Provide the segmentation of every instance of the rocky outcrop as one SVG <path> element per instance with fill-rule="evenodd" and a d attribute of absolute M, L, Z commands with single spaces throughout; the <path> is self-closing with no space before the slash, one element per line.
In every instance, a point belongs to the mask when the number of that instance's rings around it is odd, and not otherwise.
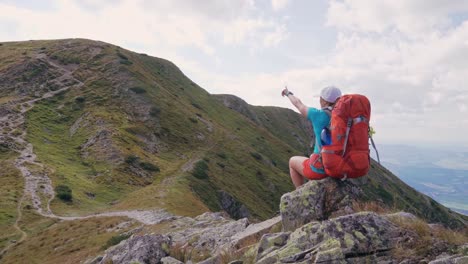
<path fill-rule="evenodd" d="M 321 222 L 314 221 L 304 225 L 291 233 L 279 233 L 264 237 L 260 243 L 258 250 L 257 263 L 293 263 L 305 261 L 311 261 L 315 263 L 348 263 L 350 259 L 355 263 L 359 263 L 366 260 L 375 261 L 384 259 L 388 257 L 386 253 L 393 249 L 401 237 L 402 231 L 385 217 L 369 212 L 363 212 L 340 217 Z"/>
<path fill-rule="evenodd" d="M 209 253 L 210 256 L 220 252 L 223 245 L 229 244 L 232 240 L 233 236 L 245 230 L 249 224 L 248 220 L 246 218 L 236 221 L 226 218 L 219 213 L 205 213 L 193 219 L 188 218 L 182 219 L 177 223 L 179 226 L 178 231 L 171 232 L 167 234 L 172 238 L 173 245 L 178 245 L 182 247 L 187 251 L 191 251 L 193 255 Z"/>
<path fill-rule="evenodd" d="M 218 194 L 220 204 L 221 208 L 229 214 L 232 218 L 237 219 L 245 218 L 250 216 L 250 214 L 248 210 L 245 205 L 244 205 L 238 201 L 231 195 L 225 191 L 221 190 Z"/>
<path fill-rule="evenodd" d="M 170 223 L 172 230 L 163 235 L 153 235 L 135 236 L 106 251 L 104 256 L 100 256 L 89 262 L 93 264 L 102 263 L 106 263 L 111 260 L 115 263 L 129 263 L 133 261 L 140 261 L 140 263 L 160 263 L 158 262 L 146 262 L 154 259 L 163 263 L 179 263 L 177 259 L 167 257 L 183 257 L 184 260 L 195 259 L 204 263 L 220 263 L 222 254 L 226 252 L 234 252 L 238 255 L 241 255 L 249 249 L 256 245 L 263 235 L 269 232 L 281 222 L 279 217 L 255 224 L 250 224 L 246 218 L 235 221 L 226 217 L 221 213 L 206 213 L 194 218 L 186 217 L 178 217 L 173 219 Z"/>
<path fill-rule="evenodd" d="M 92 155 L 96 160 L 112 162 L 117 163 L 122 161 L 122 155 L 119 150 L 115 147 L 115 143 L 113 141 L 114 132 L 106 128 L 102 128 L 102 129 L 98 131 L 92 136 L 88 138 L 86 142 L 82 145 L 80 147 L 83 157 L 86 158 Z"/>
<path fill-rule="evenodd" d="M 466 263 L 466 247 L 450 246 L 447 242 L 437 238 L 434 232 L 443 227 L 436 225 L 428 225 L 412 214 L 403 212 L 388 214 L 378 214 L 374 212 L 353 212 L 352 203 L 360 200 L 362 180 L 342 181 L 331 179 L 309 182 L 299 189 L 284 195 L 281 202 L 281 215 L 260 223 L 252 224 L 245 218 L 235 221 L 227 217 L 222 213 L 206 213 L 194 218 L 180 217 L 172 219 L 170 223 L 171 229 L 163 235 L 155 235 L 135 236 L 108 250 L 104 256 L 91 263 L 106 263 L 109 259 L 116 263 L 127 263 L 133 261 L 144 263 L 190 263 L 212 264 L 227 263 L 234 261 L 263 264 L 282 263 L 418 263 L 422 261 L 436 264 L 447 263 Z M 411 251 L 411 248 L 420 248 L 420 251 Z"/>
<path fill-rule="evenodd" d="M 281 224 L 281 218 L 282 217 L 278 216 L 271 219 L 255 224 L 250 225 L 243 231 L 234 235 L 235 236 L 231 237 L 232 240 L 228 248 L 229 250 L 238 251 L 245 251 L 249 247 L 257 243 L 261 239 L 263 235 L 268 233 L 274 228 Z"/>
<path fill-rule="evenodd" d="M 287 193 L 282 196 L 280 205 L 280 209 L 284 231 L 292 231 L 301 226 L 312 221 L 328 219 L 332 214 L 344 214 L 353 212 L 351 207 L 353 202 L 358 200 L 362 191 L 359 186 L 363 180 L 352 180 L 342 181 L 331 178 L 327 178 L 319 181 L 310 181 L 294 192 Z"/>

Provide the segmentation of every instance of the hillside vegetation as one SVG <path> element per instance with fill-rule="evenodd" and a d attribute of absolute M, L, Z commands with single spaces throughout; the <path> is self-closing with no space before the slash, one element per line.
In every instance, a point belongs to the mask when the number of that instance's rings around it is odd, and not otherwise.
<path fill-rule="evenodd" d="M 47 232 L 50 223 L 32 211 L 32 201 L 27 198 L 17 207 L 23 194 L 23 182 L 20 171 L 14 165 L 18 147 L 8 143 L 14 135 L 24 135 L 26 141 L 32 144 L 37 164 L 29 164 L 30 170 L 50 178 L 53 188 L 63 186 L 70 190 L 69 199 L 53 199 L 50 204 L 51 211 L 60 216 L 73 216 L 112 211 L 161 208 L 177 215 L 195 216 L 207 211 L 225 211 L 235 218 L 246 217 L 257 220 L 267 219 L 277 212 L 281 195 L 293 189 L 289 178 L 288 161 L 290 156 L 310 154 L 311 128 L 298 114 L 291 110 L 274 107 L 251 106 L 239 98 L 229 95 L 211 95 L 189 79 L 172 63 L 166 60 L 132 52 L 107 43 L 81 39 L 13 42 L 0 43 L 0 119 L 12 113 L 20 114 L 27 104 L 30 110 L 24 112 L 24 123 L 13 129 L 11 120 L 2 120 L 0 159 L 2 165 L 0 190 L 1 196 L 0 227 L 5 231 L 0 238 L 0 248 L 21 235 L 13 227 L 19 210 L 33 219 L 29 224 L 35 233 Z M 405 209 L 430 222 L 439 222 L 452 227 L 461 227 L 466 218 L 450 211 L 433 200 L 409 187 L 380 165 L 373 163 L 365 191 L 367 200 L 378 200 L 389 207 Z M 45 94 L 56 91 L 52 96 L 42 99 Z M 45 206 L 47 198 L 41 197 Z"/>

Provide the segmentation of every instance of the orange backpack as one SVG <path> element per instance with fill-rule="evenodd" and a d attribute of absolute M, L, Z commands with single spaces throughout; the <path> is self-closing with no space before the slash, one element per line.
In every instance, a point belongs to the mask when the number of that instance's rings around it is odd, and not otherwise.
<path fill-rule="evenodd" d="M 331 140 L 331 144 L 322 146 L 321 152 L 323 164 L 326 174 L 332 177 L 344 179 L 349 178 L 356 178 L 366 175 L 369 170 L 370 164 L 370 153 L 368 139 L 370 138 L 375 149 L 373 140 L 369 133 L 369 125 L 371 110 L 370 103 L 366 96 L 355 94 L 350 95 L 343 95 L 336 103 L 331 113 L 330 130 Z"/>

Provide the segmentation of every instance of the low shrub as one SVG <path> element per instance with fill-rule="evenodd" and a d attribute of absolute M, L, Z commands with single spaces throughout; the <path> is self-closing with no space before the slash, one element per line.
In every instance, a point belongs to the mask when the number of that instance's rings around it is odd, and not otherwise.
<path fill-rule="evenodd" d="M 126 65 L 131 65 L 134 63 L 129 60 L 120 60 L 120 63 Z"/>
<path fill-rule="evenodd" d="M 208 166 L 206 162 L 202 160 L 196 163 L 192 173 L 193 176 L 199 179 L 204 179 L 208 178 L 208 173 L 207 175 L 208 167 Z"/>
<path fill-rule="evenodd" d="M 153 164 L 148 162 L 140 162 L 140 164 L 139 164 L 142 169 L 149 171 L 155 172 L 159 172 L 160 170 L 160 168 Z"/>
<path fill-rule="evenodd" d="M 146 90 L 144 88 L 138 86 L 130 88 L 130 90 L 137 94 L 141 94 L 146 93 Z"/>
<path fill-rule="evenodd" d="M 86 99 L 84 98 L 86 97 L 80 96 L 79 96 L 75 98 L 75 101 L 78 103 L 84 103 Z"/>
<path fill-rule="evenodd" d="M 262 157 L 259 153 L 255 152 L 251 152 L 250 155 L 254 158 L 259 161 L 262 160 Z"/>
<path fill-rule="evenodd" d="M 198 109 L 202 110 L 202 107 L 198 104 L 193 102 L 191 103 L 192 105 L 193 106 Z"/>
<path fill-rule="evenodd" d="M 221 153 L 217 153 L 216 155 L 221 158 L 224 159 L 228 158 L 227 157 L 225 153 L 223 152 L 219 152 Z"/>
<path fill-rule="evenodd" d="M 140 157 L 138 157 L 134 155 L 129 155 L 125 160 L 126 163 L 129 164 L 133 164 L 140 159 L 138 158 Z"/>
<path fill-rule="evenodd" d="M 66 202 L 72 201 L 72 191 L 68 186 L 64 185 L 59 185 L 55 188 L 56 196 L 56 197 L 64 201 L 68 201 Z"/>
<path fill-rule="evenodd" d="M 150 115 L 154 117 L 156 117 L 160 115 L 161 109 L 158 107 L 154 106 L 152 107 L 151 107 L 150 111 Z"/>
<path fill-rule="evenodd" d="M 128 57 L 127 57 L 121 53 L 119 51 L 117 54 L 120 59 L 124 60 L 128 60 Z"/>
<path fill-rule="evenodd" d="M 128 234 L 121 234 L 114 236 L 110 238 L 102 248 L 105 250 L 106 249 L 110 247 L 118 244 L 122 241 L 127 239 L 132 235 Z"/>

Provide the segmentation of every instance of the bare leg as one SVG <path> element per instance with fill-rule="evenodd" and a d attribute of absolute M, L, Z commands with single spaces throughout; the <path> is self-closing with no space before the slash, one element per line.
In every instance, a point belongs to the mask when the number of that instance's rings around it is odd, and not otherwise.
<path fill-rule="evenodd" d="M 296 189 L 301 186 L 304 182 L 303 169 L 303 165 L 301 164 L 305 161 L 304 160 L 308 159 L 307 157 L 295 156 L 290 158 L 289 162 L 290 176 L 294 185 Z"/>

